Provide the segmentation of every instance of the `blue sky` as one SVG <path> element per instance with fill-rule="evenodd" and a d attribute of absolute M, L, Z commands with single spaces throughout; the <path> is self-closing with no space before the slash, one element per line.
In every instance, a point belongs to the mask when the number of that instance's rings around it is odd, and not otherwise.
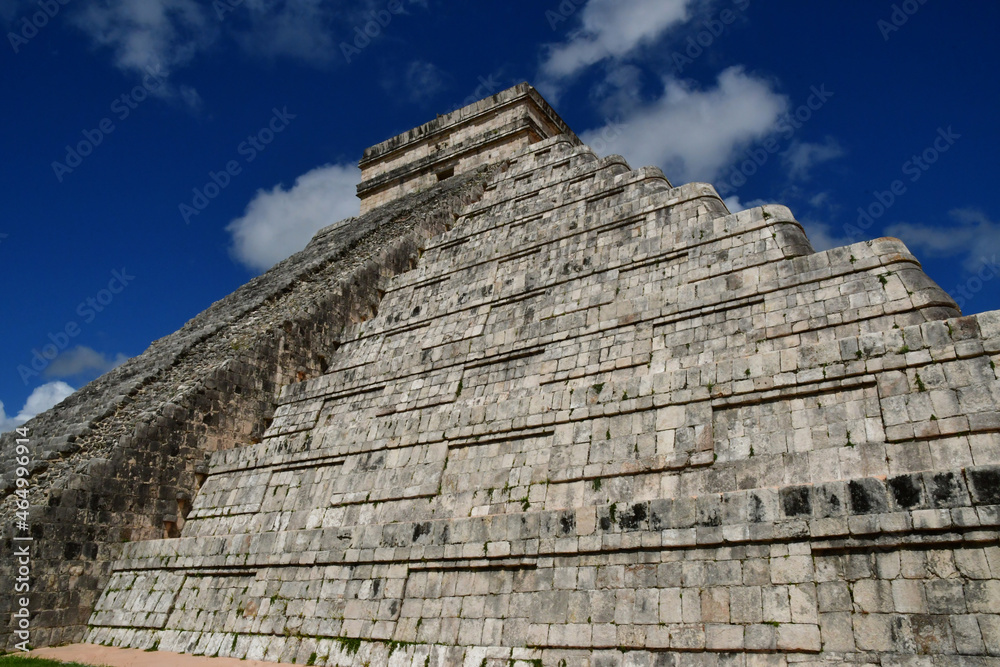
<path fill-rule="evenodd" d="M 3 212 L 0 217 L 3 337 L 0 347 L 0 428 L 20 423 L 170 332 L 272 264 L 304 246 L 316 229 L 356 213 L 357 161 L 365 147 L 525 79 L 541 90 L 573 129 L 602 153 L 622 153 L 634 167 L 656 163 L 675 184 L 698 180 L 714 182 L 733 210 L 766 202 L 786 203 L 803 223 L 818 250 L 885 235 L 903 237 L 931 275 L 971 313 L 999 308 L 1000 208 L 994 198 L 1000 131 L 997 121 L 1000 3 L 924 0 L 851 2 L 759 0 L 488 0 L 472 3 L 421 0 L 0 0 L 2 89 Z"/>

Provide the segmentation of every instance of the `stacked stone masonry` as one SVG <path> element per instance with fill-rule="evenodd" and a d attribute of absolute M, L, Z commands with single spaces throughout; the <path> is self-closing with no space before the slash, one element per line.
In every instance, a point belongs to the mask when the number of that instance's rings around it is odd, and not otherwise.
<path fill-rule="evenodd" d="M 885 238 L 816 253 L 788 208 L 770 205 L 731 215 L 711 185 L 673 186 L 657 168 L 631 169 L 620 156 L 601 158 L 566 133 L 524 147 L 483 174 L 452 220 L 432 228 L 411 271 L 383 272 L 376 313 L 339 331 L 318 373 L 282 385 L 259 441 L 214 450 L 178 537 L 120 544 L 85 637 L 94 643 L 314 665 L 575 666 L 1000 665 L 1000 311 L 964 317 L 899 240 Z M 448 179 L 397 202 L 417 224 L 451 185 Z"/>
<path fill-rule="evenodd" d="M 206 310 L 177 332 L 154 343 L 149 350 L 75 393 L 60 405 L 28 422 L 29 438 L 31 557 L 31 643 L 42 646 L 82 640 L 96 601 L 108 582 L 122 544 L 178 534 L 207 470 L 207 456 L 216 451 L 260 440 L 280 386 L 322 373 L 346 325 L 369 318 L 377 311 L 384 278 L 412 267 L 423 244 L 453 224 L 455 213 L 480 195 L 488 171 L 458 177 L 430 192 L 410 195 L 369 214 L 321 230 L 307 248 Z M 0 437 L 3 477 L 0 486 L 0 514 L 4 554 L 25 543 L 12 543 L 16 507 L 13 433 Z M 11 616 L 15 595 L 0 595 L 0 613 L 7 620 L 0 629 L 0 647 L 12 648 L 19 639 L 10 633 L 18 621 Z M 14 591 L 17 559 L 0 558 L 0 590 Z"/>
<path fill-rule="evenodd" d="M 540 95 L 528 83 L 523 83 L 445 115 L 367 149 L 360 162 L 362 180 L 357 188 L 362 214 L 408 193 L 426 188 L 452 175 L 468 172 L 502 160 L 518 149 L 558 134 L 573 136 L 572 132 Z"/>
<path fill-rule="evenodd" d="M 656 169 L 631 170 L 619 156 L 601 159 L 569 137 L 555 137 L 518 152 L 449 231 L 430 241 L 415 269 L 389 280 L 377 317 L 349 329 L 324 375 L 282 388 L 273 420 L 260 443 L 217 452 L 180 539 L 127 544 L 92 618 L 89 642 L 325 665 L 563 665 L 996 664 L 1000 651 L 1000 410 L 1000 312 L 963 318 L 900 242 L 886 238 L 815 254 L 788 209 L 774 205 L 730 215 L 710 185 L 672 186 Z"/>

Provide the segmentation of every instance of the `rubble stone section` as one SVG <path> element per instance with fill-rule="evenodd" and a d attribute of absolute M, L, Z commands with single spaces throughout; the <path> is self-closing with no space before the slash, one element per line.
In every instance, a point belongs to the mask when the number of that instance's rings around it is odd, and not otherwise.
<path fill-rule="evenodd" d="M 568 134 L 535 142 L 509 157 L 450 229 L 428 241 L 415 268 L 388 279 L 376 317 L 346 328 L 322 375 L 283 386 L 261 442 L 215 451 L 180 538 L 127 543 L 90 620 L 88 642 L 313 665 L 617 666 L 708 665 L 1000 665 L 1000 311 L 964 317 L 899 240 L 885 238 L 816 253 L 788 209 L 770 205 L 730 215 L 711 185 L 674 186 L 655 168 L 632 169 L 618 156 L 600 158 Z"/>
<path fill-rule="evenodd" d="M 362 214 L 410 192 L 427 188 L 446 178 L 501 161 L 529 144 L 560 134 L 572 136 L 572 131 L 540 95 L 526 82 L 457 110 L 367 149 L 360 162 L 362 181 L 357 188 Z"/>
<path fill-rule="evenodd" d="M 153 343 L 147 351 L 76 392 L 59 405 L 26 423 L 34 450 L 31 454 L 31 644 L 37 647 L 79 641 L 123 545 L 183 533 L 193 499 L 201 503 L 210 496 L 198 492 L 209 471 L 207 457 L 214 452 L 261 441 L 279 387 L 321 374 L 331 362 L 345 327 L 375 316 L 388 277 L 412 268 L 427 241 L 451 227 L 459 210 L 479 196 L 492 167 L 458 176 L 428 192 L 405 196 L 371 213 L 334 224 L 319 232 L 308 247 L 207 309 L 179 331 Z M 15 505 L 13 433 L 0 437 L 0 517 L 3 554 L 11 555 Z M 14 649 L 12 609 L 16 558 L 0 558 L 0 611 L 0 648 Z M 166 578 L 152 588 L 167 592 Z"/>

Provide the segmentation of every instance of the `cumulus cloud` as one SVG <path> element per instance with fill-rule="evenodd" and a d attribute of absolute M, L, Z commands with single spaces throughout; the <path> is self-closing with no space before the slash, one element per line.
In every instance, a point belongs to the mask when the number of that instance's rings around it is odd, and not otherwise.
<path fill-rule="evenodd" d="M 809 177 L 811 169 L 816 165 L 836 159 L 845 155 L 845 151 L 834 138 L 828 136 L 823 143 L 813 143 L 801 141 L 794 141 L 788 150 L 783 153 L 782 157 L 791 178 L 798 180 L 804 180 Z"/>
<path fill-rule="evenodd" d="M 0 401 L 0 433 L 12 430 L 44 411 L 56 405 L 75 391 L 71 386 L 61 381 L 54 381 L 40 386 L 34 389 L 16 416 L 8 417 L 4 409 L 4 404 Z"/>
<path fill-rule="evenodd" d="M 964 268 L 969 271 L 977 271 L 986 263 L 996 264 L 996 257 L 1000 252 L 1000 223 L 989 219 L 983 212 L 973 209 L 955 209 L 949 214 L 954 224 L 936 226 L 903 222 L 888 226 L 885 230 L 885 235 L 897 237 L 903 240 L 912 251 L 925 253 L 931 257 L 955 257 L 960 259 Z"/>
<path fill-rule="evenodd" d="M 115 64 L 123 70 L 142 73 L 150 66 L 168 71 L 174 67 L 188 63 L 199 50 L 211 42 L 217 32 L 217 28 L 205 5 L 192 0 L 107 0 L 103 2 L 89 4 L 75 15 L 75 22 L 97 45 L 109 48 L 114 52 Z"/>
<path fill-rule="evenodd" d="M 414 61 L 409 64 L 405 73 L 405 85 L 410 100 L 416 102 L 425 102 L 446 87 L 446 75 L 444 71 L 432 63 L 421 61 Z"/>
<path fill-rule="evenodd" d="M 621 154 L 635 166 L 659 165 L 670 178 L 711 181 L 730 163 L 744 147 L 771 134 L 788 106 L 788 99 L 774 90 L 770 82 L 746 73 L 741 67 L 732 67 L 721 72 L 714 87 L 705 90 L 668 76 L 664 81 L 664 92 L 658 100 L 637 107 L 608 122 L 604 127 L 583 133 L 582 140 L 595 147 L 606 146 L 608 152 Z"/>
<path fill-rule="evenodd" d="M 122 364 L 129 358 L 120 352 L 112 358 L 89 347 L 80 345 L 67 350 L 55 358 L 44 371 L 45 377 L 71 377 L 87 373 L 95 372 L 102 374 Z"/>
<path fill-rule="evenodd" d="M 825 205 L 829 206 L 830 194 L 829 192 L 821 192 L 809 198 L 809 204 L 814 207 L 818 208 Z"/>
<path fill-rule="evenodd" d="M 630 110 L 642 104 L 642 88 L 643 72 L 637 65 L 617 63 L 608 64 L 603 80 L 594 85 L 590 92 L 591 102 L 606 116 L 610 117 Z"/>
<path fill-rule="evenodd" d="M 668 30 L 687 21 L 690 8 L 695 4 L 695 0 L 591 0 L 579 11 L 581 27 L 564 43 L 549 46 L 541 67 L 543 75 L 554 80 L 572 77 L 585 68 L 607 58 L 616 58 L 625 56 L 642 46 L 651 44 Z"/>
<path fill-rule="evenodd" d="M 10 431 L 23 423 L 18 421 L 14 418 L 8 417 L 5 412 L 4 403 L 0 400 L 0 433 Z"/>
<path fill-rule="evenodd" d="M 280 184 L 269 191 L 259 190 L 247 207 L 243 216 L 230 222 L 226 229 L 232 237 L 231 251 L 236 260 L 255 271 L 264 271 L 283 259 L 304 248 L 317 230 L 346 218 L 358 215 L 359 202 L 356 196 L 356 186 L 360 179 L 360 171 L 353 165 L 326 165 L 312 170 L 297 178 L 293 186 L 287 190 Z"/>
<path fill-rule="evenodd" d="M 246 52 L 256 56 L 277 57 L 291 57 L 315 64 L 326 63 L 340 54 L 334 39 L 335 26 L 361 20 L 360 13 L 348 13 L 331 2 L 319 0 L 245 0 L 245 11 L 242 15 L 248 27 L 236 32 L 236 38 Z M 371 3 L 362 3 L 366 8 Z M 350 27 L 343 32 L 350 32 Z"/>
<path fill-rule="evenodd" d="M 372 19 L 370 11 L 385 10 L 384 0 L 366 0 L 350 4 L 328 0 L 254 0 L 205 2 L 198 0 L 97 0 L 73 12 L 73 23 L 98 47 L 110 50 L 118 69 L 144 77 L 150 68 L 169 76 L 175 70 L 188 64 L 198 55 L 216 47 L 222 37 L 230 37 L 250 56 L 267 58 L 287 57 L 315 64 L 325 64 L 341 57 L 338 38 L 343 38 Z M 164 82 L 152 94 L 180 100 L 193 108 L 201 103 L 195 89 Z M 0 0 L 0 15 L 9 14 L 20 0 Z M 426 1 L 409 0 L 409 4 L 426 8 Z"/>
<path fill-rule="evenodd" d="M 734 213 L 758 207 L 770 203 L 764 200 L 760 199 L 751 200 L 745 203 L 741 202 L 737 195 L 733 195 L 723 200 L 730 212 Z"/>

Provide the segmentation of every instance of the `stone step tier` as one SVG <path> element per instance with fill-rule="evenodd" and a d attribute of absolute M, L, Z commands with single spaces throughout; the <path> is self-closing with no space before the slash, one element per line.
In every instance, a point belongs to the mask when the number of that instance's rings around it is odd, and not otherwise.
<path fill-rule="evenodd" d="M 178 539 L 127 544 L 90 622 L 89 642 L 325 665 L 524 664 L 772 664 L 876 661 L 888 656 L 924 656 L 936 666 L 1000 656 L 1000 546 L 1000 312 L 962 317 L 953 300 L 926 275 L 901 241 L 882 239 L 816 253 L 788 208 L 769 205 L 731 215 L 710 184 L 673 185 L 655 167 L 633 170 L 618 156 L 600 158 L 574 137 L 561 134 L 519 150 L 449 230 L 428 241 L 415 268 L 385 281 L 377 314 L 343 331 L 324 375 L 283 387 L 262 442 L 215 453 Z"/>

